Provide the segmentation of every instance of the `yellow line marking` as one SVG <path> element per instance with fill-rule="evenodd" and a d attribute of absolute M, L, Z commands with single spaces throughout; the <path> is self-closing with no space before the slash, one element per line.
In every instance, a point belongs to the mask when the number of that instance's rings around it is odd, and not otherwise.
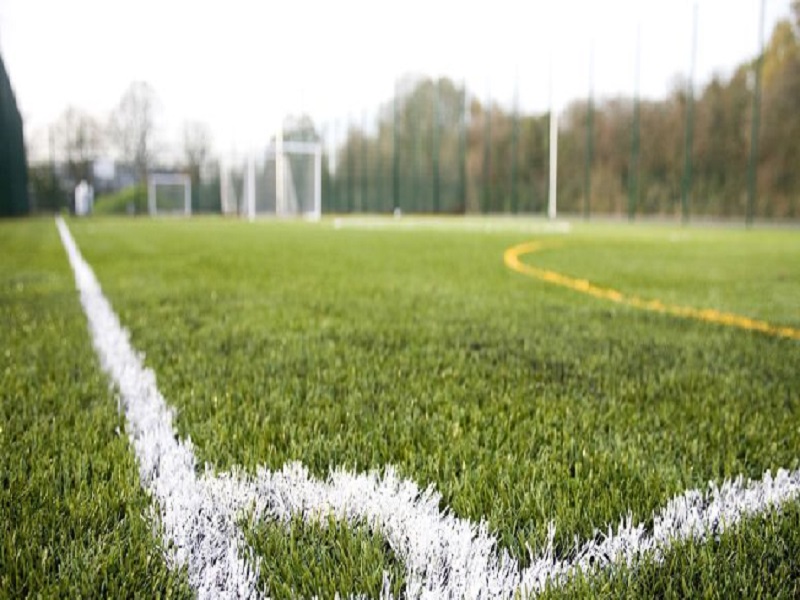
<path fill-rule="evenodd" d="M 595 285 L 587 280 L 571 277 L 557 272 L 523 263 L 519 258 L 524 255 L 534 253 L 545 247 L 542 242 L 532 241 L 508 248 L 504 253 L 504 264 L 516 272 L 595 297 L 638 309 L 685 318 L 689 318 L 711 323 L 755 331 L 774 336 L 800 340 L 800 330 L 785 326 L 776 326 L 764 321 L 713 309 L 700 309 L 665 303 L 659 300 L 647 300 L 631 295 L 626 295 L 616 290 Z"/>

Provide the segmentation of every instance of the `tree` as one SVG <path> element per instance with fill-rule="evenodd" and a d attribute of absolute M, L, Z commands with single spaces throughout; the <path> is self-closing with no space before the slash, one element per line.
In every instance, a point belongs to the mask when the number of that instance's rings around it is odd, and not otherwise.
<path fill-rule="evenodd" d="M 794 16 L 795 26 L 796 31 L 800 32 L 800 0 L 793 0 L 792 5 L 792 11 Z"/>
<path fill-rule="evenodd" d="M 36 164 L 31 164 L 28 170 L 28 181 L 31 211 L 54 212 L 70 207 L 72 198 L 72 190 L 63 189 L 52 163 L 47 162 Z"/>
<path fill-rule="evenodd" d="M 190 175 L 192 188 L 192 204 L 196 209 L 199 205 L 201 180 L 201 173 L 209 157 L 211 148 L 211 134 L 206 124 L 195 121 L 184 123 L 183 132 L 183 147 L 185 163 Z"/>
<path fill-rule="evenodd" d="M 134 165 L 140 181 L 145 181 L 148 169 L 155 156 L 154 144 L 155 122 L 157 99 L 154 91 L 151 85 L 145 82 L 134 82 L 123 95 L 119 104 L 112 115 L 110 128 L 115 142 L 124 160 Z"/>
<path fill-rule="evenodd" d="M 800 43 L 789 21 L 781 21 L 776 26 L 765 52 L 764 63 L 763 113 L 759 173 L 759 180 L 767 186 L 761 191 L 765 192 L 770 216 L 797 216 L 797 196 L 800 186 L 800 177 L 797 173 L 800 157 L 797 142 L 800 132 L 800 120 L 797 115 L 797 104 L 800 97 Z"/>
<path fill-rule="evenodd" d="M 70 177 L 76 182 L 83 180 L 91 182 L 92 178 L 92 163 L 102 149 L 102 134 L 100 125 L 95 119 L 86 113 L 74 107 L 68 107 L 59 118 L 55 125 L 58 140 L 60 144 Z"/>
<path fill-rule="evenodd" d="M 347 135 L 337 150 L 337 167 L 328 186 L 334 210 L 390 211 L 394 207 L 418 212 L 543 211 L 548 184 L 549 114 L 517 115 L 490 101 L 484 103 L 449 80 L 408 77 L 397 83 L 395 97 L 381 108 L 375 128 L 349 122 Z M 716 76 L 692 93 L 691 182 L 692 213 L 722 216 L 745 215 L 747 195 L 747 168 L 754 98 L 752 77 L 756 57 L 739 65 L 730 77 Z M 800 0 L 792 0 L 792 18 L 777 23 L 764 54 L 758 171 L 759 215 L 796 218 L 800 213 L 800 119 L 796 106 L 800 93 Z M 633 176 L 631 155 L 633 99 L 629 97 L 599 98 L 593 106 L 591 161 L 587 164 L 587 101 L 569 104 L 559 125 L 559 203 L 566 211 L 578 212 L 583 205 L 585 173 L 589 167 L 593 212 L 623 213 L 627 202 L 626 188 Z M 687 123 L 689 116 L 689 81 L 677 77 L 667 98 L 640 101 L 639 157 L 637 162 L 638 210 L 649 214 L 678 215 L 687 153 Z"/>
<path fill-rule="evenodd" d="M 380 210 L 392 210 L 394 192 L 393 188 L 396 182 L 399 207 L 408 211 L 437 211 L 460 212 L 464 211 L 464 195 L 461 190 L 462 126 L 464 115 L 464 90 L 447 78 L 433 79 L 408 76 L 397 83 L 396 97 L 381 109 L 377 126 L 378 138 L 364 143 L 370 160 L 368 168 L 377 185 Z M 348 153 L 356 147 L 345 149 Z"/>
<path fill-rule="evenodd" d="M 184 123 L 183 132 L 183 145 L 185 161 L 190 170 L 195 170 L 199 173 L 209 156 L 211 147 L 211 135 L 208 126 L 203 123 L 193 121 Z"/>

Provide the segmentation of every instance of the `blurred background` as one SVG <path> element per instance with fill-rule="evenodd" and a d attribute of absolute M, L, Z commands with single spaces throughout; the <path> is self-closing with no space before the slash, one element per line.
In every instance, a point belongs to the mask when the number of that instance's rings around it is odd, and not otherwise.
<path fill-rule="evenodd" d="M 2 128 L 0 212 L 7 215 L 75 208 L 75 188 L 84 180 L 94 188 L 96 211 L 147 213 L 146 184 L 152 173 L 189 175 L 192 212 L 242 213 L 250 164 L 254 180 L 268 178 L 278 130 L 283 141 L 319 144 L 322 213 L 546 213 L 552 146 L 557 143 L 558 212 L 574 215 L 637 218 L 797 219 L 800 204 L 800 3 L 796 0 L 630 0 L 542 2 L 356 2 L 296 2 L 108 0 L 4 0 L 0 6 L 0 124 Z M 315 167 L 297 164 L 289 170 L 300 180 Z"/>

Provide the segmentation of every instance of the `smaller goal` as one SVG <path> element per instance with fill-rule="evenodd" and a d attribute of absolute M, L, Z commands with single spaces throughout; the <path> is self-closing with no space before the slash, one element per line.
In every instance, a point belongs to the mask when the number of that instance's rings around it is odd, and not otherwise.
<path fill-rule="evenodd" d="M 183 174 L 161 174 L 151 174 L 148 179 L 148 208 L 150 216 L 165 215 L 191 215 L 191 179 L 189 175 Z"/>

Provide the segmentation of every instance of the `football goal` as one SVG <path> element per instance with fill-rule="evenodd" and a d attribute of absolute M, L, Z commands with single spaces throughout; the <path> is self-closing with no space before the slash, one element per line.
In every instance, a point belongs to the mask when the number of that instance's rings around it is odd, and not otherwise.
<path fill-rule="evenodd" d="M 161 174 L 150 174 L 148 181 L 148 207 L 150 216 L 165 215 L 191 215 L 191 179 L 189 175 L 183 174 Z"/>
<path fill-rule="evenodd" d="M 317 220 L 321 215 L 321 167 L 322 145 L 317 142 L 279 141 L 262 152 L 250 155 L 246 161 L 229 166 L 221 176 L 221 192 L 223 211 L 230 214 L 235 212 L 250 219 L 265 216 L 289 217 L 298 216 Z"/>

